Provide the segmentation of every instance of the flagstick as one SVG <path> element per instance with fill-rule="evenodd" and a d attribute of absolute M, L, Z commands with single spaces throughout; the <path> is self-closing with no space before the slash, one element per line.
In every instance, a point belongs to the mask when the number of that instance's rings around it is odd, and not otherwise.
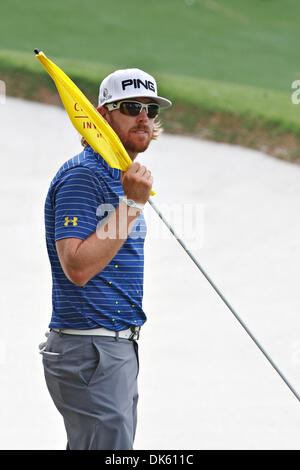
<path fill-rule="evenodd" d="M 269 362 L 273 367 L 289 388 L 294 395 L 300 402 L 300 396 L 286 378 L 276 365 L 272 359 L 267 353 L 254 336 L 243 321 L 225 298 L 220 291 L 201 266 L 197 260 L 193 255 L 187 248 L 183 241 L 179 238 L 175 231 L 154 204 L 150 197 L 148 201 L 152 207 L 174 236 L 199 269 L 217 293 L 221 298 L 238 321 L 264 355 Z"/>
<path fill-rule="evenodd" d="M 272 360 L 263 349 L 255 338 L 251 333 L 246 326 L 223 296 L 221 293 L 208 276 L 195 258 L 186 247 L 182 240 L 179 238 L 173 229 L 164 218 L 162 214 L 158 210 L 150 199 L 149 200 L 150 204 L 160 217 L 167 226 L 171 232 L 182 246 L 187 253 L 197 266 L 209 282 L 231 311 L 246 331 L 262 352 L 284 381 L 294 394 L 300 402 L 300 398 L 296 391 L 295 391 L 277 367 Z M 34 49 L 34 53 L 37 55 L 41 52 L 37 49 Z M 111 138 L 111 134 L 109 137 Z"/>

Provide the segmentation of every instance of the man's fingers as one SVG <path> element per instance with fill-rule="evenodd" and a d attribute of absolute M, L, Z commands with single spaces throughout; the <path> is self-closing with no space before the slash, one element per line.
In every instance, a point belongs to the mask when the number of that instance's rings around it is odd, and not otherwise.
<path fill-rule="evenodd" d="M 151 172 L 143 165 L 142 165 L 138 162 L 133 162 L 128 168 L 126 172 L 126 173 L 131 174 L 132 174 L 136 173 L 141 176 L 146 176 L 148 179 L 149 177 L 149 172 L 151 176 Z"/>
<path fill-rule="evenodd" d="M 145 204 L 149 198 L 149 196 L 153 182 L 151 171 L 147 169 L 147 167 L 137 162 L 133 162 L 128 168 L 127 171 L 122 174 L 122 184 L 124 192 L 128 199 L 132 199 L 136 202 Z"/>
<path fill-rule="evenodd" d="M 141 165 L 137 172 L 140 176 L 144 176 L 148 170 L 147 169 L 145 166 Z"/>
<path fill-rule="evenodd" d="M 141 166 L 142 165 L 138 162 L 134 162 L 128 166 L 126 173 L 130 173 L 132 174 L 138 172 L 138 171 Z"/>

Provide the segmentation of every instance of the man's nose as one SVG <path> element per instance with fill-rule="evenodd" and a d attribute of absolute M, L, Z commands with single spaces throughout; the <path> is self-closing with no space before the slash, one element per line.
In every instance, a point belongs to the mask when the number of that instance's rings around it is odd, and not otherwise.
<path fill-rule="evenodd" d="M 144 107 L 141 112 L 140 112 L 138 116 L 138 120 L 142 121 L 146 121 L 144 120 L 148 121 L 149 118 L 148 118 L 146 109 Z"/>

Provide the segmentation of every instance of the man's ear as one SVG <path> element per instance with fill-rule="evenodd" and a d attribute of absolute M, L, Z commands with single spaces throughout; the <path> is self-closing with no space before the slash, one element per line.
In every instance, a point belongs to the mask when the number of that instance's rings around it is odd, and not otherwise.
<path fill-rule="evenodd" d="M 99 113 L 100 114 L 101 114 L 105 119 L 108 111 L 107 108 L 103 107 L 105 106 L 101 106 L 97 108 L 97 110 Z"/>
<path fill-rule="evenodd" d="M 97 108 L 97 110 L 101 115 L 109 124 L 111 123 L 110 119 L 110 115 L 108 110 L 105 106 L 101 106 Z"/>

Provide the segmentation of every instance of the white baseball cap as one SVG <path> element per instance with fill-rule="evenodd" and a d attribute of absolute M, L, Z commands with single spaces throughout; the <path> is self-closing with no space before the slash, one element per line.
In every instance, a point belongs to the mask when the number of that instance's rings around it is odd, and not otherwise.
<path fill-rule="evenodd" d="M 128 69 L 118 70 L 112 73 L 105 78 L 100 85 L 98 107 L 102 106 L 106 104 L 121 100 L 142 97 L 151 98 L 160 105 L 161 108 L 167 108 L 172 106 L 172 102 L 165 98 L 158 96 L 157 91 L 157 85 L 155 80 L 152 76 L 137 68 Z"/>

